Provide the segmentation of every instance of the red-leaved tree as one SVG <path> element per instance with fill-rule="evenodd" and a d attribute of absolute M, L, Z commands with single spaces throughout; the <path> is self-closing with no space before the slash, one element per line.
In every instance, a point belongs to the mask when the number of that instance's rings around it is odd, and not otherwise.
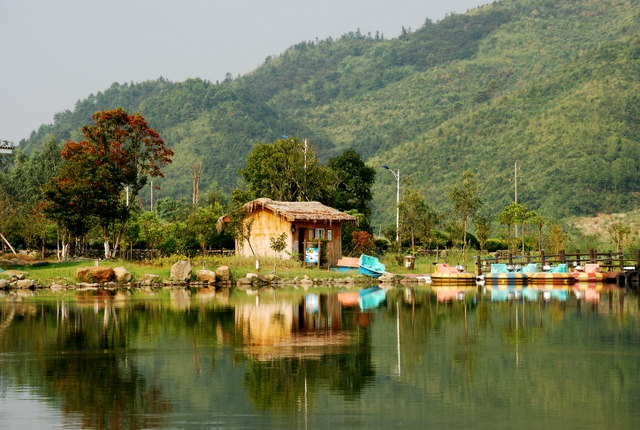
<path fill-rule="evenodd" d="M 131 210 L 129 202 L 133 201 L 147 181 L 148 177 L 163 177 L 161 169 L 171 162 L 173 152 L 168 149 L 158 133 L 148 125 L 140 113 L 130 115 L 121 108 L 97 112 L 92 116 L 94 124 L 80 128 L 85 138 L 80 142 L 67 142 L 62 151 L 64 163 L 60 170 L 47 186 L 45 194 L 47 200 L 46 213 L 58 223 L 71 236 L 79 237 L 86 233 L 93 223 L 97 222 L 102 228 L 105 253 L 105 258 L 110 258 L 115 253 Z"/>

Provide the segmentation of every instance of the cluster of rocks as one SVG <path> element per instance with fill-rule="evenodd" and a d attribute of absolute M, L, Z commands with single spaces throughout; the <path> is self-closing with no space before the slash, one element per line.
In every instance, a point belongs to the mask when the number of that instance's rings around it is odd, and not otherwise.
<path fill-rule="evenodd" d="M 229 266 L 220 266 L 215 271 L 203 269 L 196 271 L 194 275 L 191 263 L 187 261 L 179 261 L 171 266 L 169 283 L 176 285 L 185 285 L 193 282 L 208 286 L 231 287 L 234 283 L 239 289 L 248 290 L 253 290 L 265 287 L 299 286 L 306 288 L 317 286 L 347 286 L 359 283 L 369 283 L 376 282 L 384 284 L 401 283 L 418 283 L 419 279 L 390 274 L 383 275 L 376 280 L 364 276 L 337 278 L 316 278 L 312 279 L 307 276 L 290 279 L 284 279 L 275 274 L 264 274 L 250 273 L 234 282 Z M 125 267 L 112 267 L 100 266 L 96 261 L 96 265 L 77 268 L 76 273 L 77 287 L 88 288 L 112 285 L 131 285 L 134 280 L 130 272 Z M 10 270 L 3 272 L 9 279 L 0 279 L 0 289 L 14 288 L 19 289 L 33 289 L 37 287 L 37 281 L 26 278 L 26 272 L 14 270 Z M 135 280 L 137 285 L 145 287 L 167 284 L 158 275 L 146 274 L 140 279 Z M 66 286 L 54 284 L 51 289 L 62 289 Z"/>
<path fill-rule="evenodd" d="M 0 278 L 0 289 L 12 288 L 23 289 L 31 289 L 37 287 L 37 281 L 30 279 L 26 279 L 26 272 L 15 270 L 7 270 L 2 273 L 8 278 Z"/>

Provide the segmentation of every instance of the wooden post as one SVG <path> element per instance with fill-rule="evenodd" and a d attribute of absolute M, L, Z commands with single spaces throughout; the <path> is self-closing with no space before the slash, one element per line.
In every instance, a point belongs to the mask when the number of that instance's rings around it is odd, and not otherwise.
<path fill-rule="evenodd" d="M 622 253 L 623 252 L 618 252 L 619 264 L 620 268 L 619 266 L 620 271 L 623 271 L 624 269 L 624 257 Z"/>
<path fill-rule="evenodd" d="M 596 252 L 594 249 L 591 249 L 590 252 L 590 263 L 597 263 L 597 259 Z"/>
<path fill-rule="evenodd" d="M 512 256 L 513 258 L 511 251 L 508 255 L 508 263 L 509 265 L 513 265 L 513 260 Z"/>
<path fill-rule="evenodd" d="M 319 238 L 318 243 L 318 250 L 317 267 L 320 268 L 321 266 L 321 241 Z"/>
<path fill-rule="evenodd" d="M 559 262 L 564 263 L 566 263 L 565 252 L 564 250 L 560 250 L 559 253 Z"/>
<path fill-rule="evenodd" d="M 481 257 L 479 254 L 476 258 L 477 273 L 478 275 L 482 275 L 482 264 Z"/>
<path fill-rule="evenodd" d="M 546 262 L 546 260 L 544 250 L 541 250 L 540 253 L 541 259 L 541 263 L 542 267 L 541 268 L 545 266 Z"/>

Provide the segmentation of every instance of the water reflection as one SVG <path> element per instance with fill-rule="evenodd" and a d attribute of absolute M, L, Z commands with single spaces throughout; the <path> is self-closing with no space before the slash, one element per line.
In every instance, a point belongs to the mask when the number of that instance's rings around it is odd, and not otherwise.
<path fill-rule="evenodd" d="M 251 296 L 241 291 L 176 289 L 138 294 L 100 291 L 84 292 L 72 297 L 0 299 L 0 397 L 26 391 L 57 406 L 82 428 L 149 428 L 202 427 L 215 422 L 222 427 L 344 427 L 367 428 L 390 425 L 394 416 L 410 427 L 464 427 L 473 424 L 479 429 L 494 423 L 503 411 L 516 411 L 529 422 L 552 427 L 571 416 L 581 428 L 597 428 L 612 417 L 601 411 L 617 407 L 612 426 L 623 429 L 636 413 L 630 401 L 640 390 L 636 376 L 640 349 L 639 298 L 609 285 L 577 284 L 573 286 L 539 286 L 535 288 L 430 286 L 334 291 L 269 290 Z M 575 399 L 586 413 L 573 413 L 553 399 Z M 436 420 L 434 411 L 455 411 L 459 413 Z M 371 302 L 361 300 L 371 294 Z"/>

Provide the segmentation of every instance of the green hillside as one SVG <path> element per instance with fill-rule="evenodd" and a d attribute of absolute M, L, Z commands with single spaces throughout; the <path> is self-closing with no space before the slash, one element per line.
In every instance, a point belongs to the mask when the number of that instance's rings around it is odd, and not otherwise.
<path fill-rule="evenodd" d="M 78 138 L 77 130 L 98 110 L 121 106 L 130 111 L 140 111 L 161 134 L 177 154 L 162 183 L 162 195 L 189 198 L 192 166 L 196 161 L 203 160 L 202 188 L 216 181 L 228 191 L 236 185 L 237 175 L 254 143 L 277 140 L 283 134 L 308 138 L 322 161 L 352 147 L 375 167 L 383 162 L 401 170 L 403 178 L 410 177 L 435 207 L 446 209 L 445 189 L 469 169 L 475 172 L 491 208 L 499 211 L 513 196 L 513 167 L 516 160 L 521 167 L 520 202 L 554 216 L 579 215 L 626 210 L 638 205 L 640 163 L 636 154 L 640 148 L 640 41 L 639 37 L 640 3 L 636 0 L 504 0 L 435 22 L 426 21 L 422 28 L 388 41 L 378 34 L 349 33 L 341 38 L 301 42 L 275 57 L 267 58 L 262 66 L 245 76 L 216 83 L 194 79 L 176 84 L 163 79 L 136 84 L 118 84 L 78 102 L 74 110 L 56 114 L 54 124 L 41 126 L 22 146 L 27 150 L 37 147 L 51 134 L 62 140 Z M 391 174 L 380 172 L 374 194 L 375 217 L 384 223 L 393 217 L 394 180 Z"/>

